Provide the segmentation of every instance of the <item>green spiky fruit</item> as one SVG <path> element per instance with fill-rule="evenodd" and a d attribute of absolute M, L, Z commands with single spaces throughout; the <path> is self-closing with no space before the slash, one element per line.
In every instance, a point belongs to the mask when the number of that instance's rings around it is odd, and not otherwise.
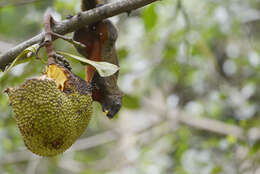
<path fill-rule="evenodd" d="M 17 88 L 9 88 L 7 91 L 15 116 L 18 126 L 25 144 L 29 150 L 36 154 L 43 156 L 53 156 L 63 152 L 70 147 L 85 130 L 91 117 L 92 111 L 92 99 L 90 94 L 86 88 L 86 83 L 77 79 L 79 78 L 70 78 L 66 83 L 66 90 L 62 90 L 57 87 L 57 82 L 56 80 L 45 75 L 40 77 L 27 80 Z"/>

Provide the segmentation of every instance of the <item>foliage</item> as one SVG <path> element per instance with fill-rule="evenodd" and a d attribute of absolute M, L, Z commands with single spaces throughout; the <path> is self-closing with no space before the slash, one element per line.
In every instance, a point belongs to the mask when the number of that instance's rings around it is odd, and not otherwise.
<path fill-rule="evenodd" d="M 260 59 L 259 54 L 260 36 L 258 32 L 260 28 L 260 3 L 256 0 L 211 0 L 207 1 L 195 0 L 166 0 L 157 2 L 132 12 L 129 17 L 125 14 L 112 18 L 119 29 L 119 37 L 117 43 L 120 65 L 119 86 L 125 94 L 123 101 L 123 107 L 116 119 L 108 120 L 101 111 L 101 107 L 94 102 L 94 114 L 89 126 L 82 137 L 76 143 L 74 148 L 54 158 L 39 158 L 32 155 L 26 149 L 23 143 L 5 94 L 0 94 L 0 173 L 21 174 L 25 173 L 54 174 L 78 173 L 83 174 L 93 173 L 100 174 L 104 173 L 111 174 L 145 173 L 154 174 L 160 173 L 193 174 L 224 174 L 255 173 L 259 172 L 260 123 L 258 106 L 260 101 L 259 84 Z M 44 10 L 49 6 L 53 6 L 63 19 L 69 14 L 75 14 L 79 9 L 79 1 L 73 0 L 44 0 L 20 6 L 8 6 L 0 7 L 0 40 L 12 43 L 27 39 L 40 31 L 42 27 L 42 18 Z M 0 78 L 0 92 L 9 87 L 15 87 L 26 79 L 40 74 L 45 67 L 38 59 L 23 64 L 20 64 L 13 68 L 7 76 Z M 56 48 L 74 54 L 78 54 L 70 44 L 58 40 L 54 42 Z M 84 79 L 84 73 L 83 65 L 76 61 L 70 60 L 72 67 L 72 71 Z M 234 126 L 232 130 L 243 132 L 244 136 L 239 137 L 230 132 L 230 125 Z M 205 120 L 215 120 L 214 125 L 203 125 Z M 40 57 L 46 57 L 45 50 L 40 50 Z M 194 125 L 193 119 L 199 121 Z"/>

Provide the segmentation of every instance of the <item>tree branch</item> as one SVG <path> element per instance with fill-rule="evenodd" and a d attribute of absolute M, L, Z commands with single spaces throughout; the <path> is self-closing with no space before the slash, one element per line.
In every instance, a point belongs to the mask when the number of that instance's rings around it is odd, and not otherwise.
<path fill-rule="evenodd" d="M 59 34 L 63 35 L 74 31 L 86 25 L 103 19 L 117 15 L 124 12 L 128 12 L 144 6 L 156 1 L 158 0 L 120 0 L 120 1 L 113 3 L 107 4 L 105 5 L 88 11 L 82 12 L 68 20 L 58 22 L 57 21 L 53 27 L 53 31 Z M 44 37 L 44 32 L 41 32 L 41 33 L 28 40 L 25 41 L 19 44 L 13 48 L 4 53 L 0 55 L 0 70 L 4 70 L 6 66 L 16 58 L 19 54 L 21 52 L 26 48 L 32 45 L 40 42 Z"/>

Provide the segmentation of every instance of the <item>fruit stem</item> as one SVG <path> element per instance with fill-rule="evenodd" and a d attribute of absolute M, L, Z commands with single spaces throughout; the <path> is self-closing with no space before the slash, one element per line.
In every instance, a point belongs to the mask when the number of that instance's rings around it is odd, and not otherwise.
<path fill-rule="evenodd" d="M 54 50 L 54 48 L 52 40 L 52 36 L 51 32 L 52 34 L 51 24 L 54 23 L 54 19 L 52 18 L 50 10 L 47 10 L 44 16 L 44 23 L 45 37 L 45 41 L 44 39 L 47 54 L 48 56 L 48 64 L 52 64 L 57 62 L 56 61 L 54 57 L 54 55 L 57 53 Z"/>

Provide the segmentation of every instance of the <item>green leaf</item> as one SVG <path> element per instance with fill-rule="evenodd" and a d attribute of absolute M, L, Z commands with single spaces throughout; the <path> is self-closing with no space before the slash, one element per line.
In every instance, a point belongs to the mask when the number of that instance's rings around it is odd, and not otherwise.
<path fill-rule="evenodd" d="M 124 95 L 123 99 L 123 103 L 124 107 L 126 107 L 128 109 L 136 109 L 140 108 L 141 104 L 140 103 L 140 98 L 138 96 Z"/>
<path fill-rule="evenodd" d="M 31 60 L 34 56 L 36 52 L 39 47 L 39 44 L 35 44 L 31 46 L 22 51 L 14 60 L 10 66 L 8 66 L 8 67 L 4 72 L 1 78 L 3 78 L 10 70 L 10 69 L 19 64 L 27 62 Z"/>
<path fill-rule="evenodd" d="M 210 174 L 218 174 L 223 172 L 223 170 L 221 166 L 217 166 L 215 167 L 211 170 Z"/>
<path fill-rule="evenodd" d="M 71 54 L 65 52 L 57 51 L 57 53 L 69 58 L 75 59 L 82 62 L 92 66 L 96 69 L 101 77 L 105 77 L 110 76 L 117 72 L 119 69 L 120 68 L 116 65 L 106 62 L 101 61 L 99 62 L 90 60 L 83 57 L 78 56 Z"/>
<path fill-rule="evenodd" d="M 127 49 L 126 48 L 122 48 L 117 50 L 119 60 L 121 60 L 127 57 L 128 55 L 129 54 Z"/>
<path fill-rule="evenodd" d="M 150 5 L 146 8 L 145 9 L 143 12 L 142 16 L 143 16 L 144 23 L 146 31 L 149 31 L 154 28 L 157 22 L 158 16 L 156 12 L 155 7 L 156 7 L 155 4 L 152 4 Z"/>
<path fill-rule="evenodd" d="M 260 140 L 256 140 L 258 141 L 254 142 L 253 146 L 250 148 L 250 153 L 248 154 L 252 155 L 255 155 L 258 151 L 259 153 L 260 145 Z"/>
<path fill-rule="evenodd" d="M 231 144 L 235 144 L 237 142 L 237 138 L 235 136 L 229 135 L 227 138 L 228 142 Z"/>

